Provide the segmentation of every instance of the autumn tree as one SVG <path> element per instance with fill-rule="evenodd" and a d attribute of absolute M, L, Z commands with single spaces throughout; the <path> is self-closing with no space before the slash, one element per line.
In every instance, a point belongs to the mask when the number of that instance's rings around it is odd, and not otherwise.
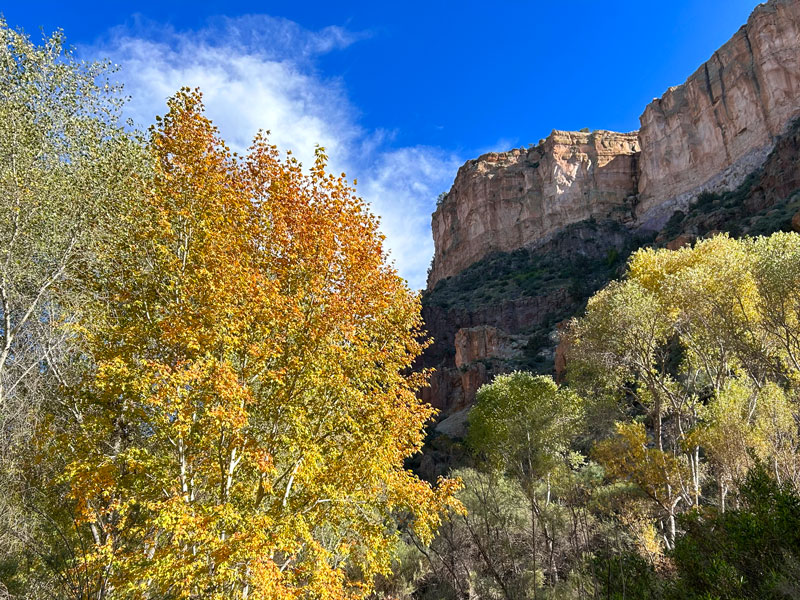
<path fill-rule="evenodd" d="M 640 423 L 618 423 L 615 436 L 598 444 L 594 451 L 594 457 L 605 467 L 607 476 L 615 479 L 629 481 L 633 483 L 660 508 L 668 523 L 668 527 L 664 537 L 668 547 L 674 545 L 676 533 L 676 517 L 679 512 L 679 502 L 688 500 L 686 494 L 681 493 L 682 484 L 689 476 L 689 471 L 685 462 L 669 453 L 654 447 L 648 447 L 647 435 L 644 426 Z"/>
<path fill-rule="evenodd" d="M 797 273 L 798 235 L 779 233 L 769 237 L 738 241 L 721 235 L 677 251 L 647 249 L 636 252 L 630 261 L 626 278 L 607 287 L 590 300 L 585 316 L 572 322 L 573 382 L 579 386 L 600 379 L 625 403 L 634 400 L 649 410 L 654 440 L 640 424 L 619 423 L 616 438 L 600 443 L 597 453 L 610 475 L 632 481 L 661 507 L 669 522 L 668 544 L 674 541 L 677 506 L 699 506 L 711 487 L 723 512 L 728 494 L 744 478 L 755 456 L 771 466 L 778 481 L 795 481 L 797 412 L 789 398 L 797 396 L 795 359 L 798 328 L 796 301 L 800 283 Z"/>
<path fill-rule="evenodd" d="M 433 411 L 414 396 L 423 377 L 406 373 L 421 349 L 419 300 L 387 263 L 376 221 L 344 178 L 328 174 L 322 148 L 308 170 L 258 136 L 245 158 L 231 154 L 204 113 L 199 92 L 183 90 L 169 101 L 169 113 L 152 129 L 150 145 L 154 175 L 143 202 L 122 221 L 116 242 L 107 248 L 109 270 L 90 282 L 106 299 L 104 314 L 86 325 L 97 368 L 74 392 L 78 416 L 48 451 L 65 454 L 69 463 L 63 478 L 80 527 L 89 534 L 90 551 L 73 568 L 91 577 L 93 598 L 356 598 L 369 592 L 374 574 L 387 571 L 396 537 L 395 519 L 410 524 L 423 541 L 429 539 L 451 497 L 454 482 L 444 480 L 434 489 L 403 468 L 403 460 L 421 447 L 423 426 Z"/>
<path fill-rule="evenodd" d="M 732 381 L 716 394 L 702 410 L 702 422 L 690 435 L 692 444 L 702 446 L 710 463 L 718 491 L 718 505 L 721 511 L 725 511 L 729 491 L 735 488 L 736 482 L 743 480 L 752 465 L 752 457 L 749 451 L 752 441 L 752 419 L 756 406 L 757 394 L 751 387 L 736 381 Z"/>
<path fill-rule="evenodd" d="M 753 258 L 752 271 L 757 291 L 757 310 L 759 317 L 759 326 L 767 335 L 771 341 L 772 356 L 776 359 L 766 361 L 765 368 L 770 370 L 771 378 L 791 377 L 794 386 L 798 385 L 797 378 L 800 374 L 800 284 L 800 236 L 793 233 L 776 233 L 771 236 L 755 238 L 744 242 L 748 252 Z M 764 364 L 763 358 L 760 363 Z"/>
<path fill-rule="evenodd" d="M 477 452 L 476 470 L 462 469 L 465 486 L 460 495 L 470 514 L 448 519 L 427 553 L 431 570 L 421 576 L 420 597 L 595 597 L 679 598 L 711 595 L 759 597 L 757 589 L 791 595 L 796 588 L 798 552 L 779 532 L 796 518 L 798 490 L 800 365 L 800 234 L 779 232 L 769 237 L 736 240 L 722 234 L 679 250 L 643 248 L 631 256 L 625 276 L 597 293 L 568 328 L 568 386 L 559 388 L 549 380 L 528 374 L 503 375 L 482 389 L 470 414 L 467 441 Z M 577 396 L 585 418 L 572 420 Z M 589 461 L 575 450 L 588 451 Z"/>
<path fill-rule="evenodd" d="M 628 394 L 647 410 L 655 433 L 655 441 L 659 448 L 663 448 L 662 419 L 671 394 L 676 390 L 670 370 L 670 350 L 669 346 L 670 322 L 660 299 L 636 280 L 619 282 L 613 282 L 590 299 L 585 316 L 572 322 L 570 334 L 575 345 L 570 366 L 570 375 L 575 388 L 590 388 L 598 395 L 605 393 L 617 397 L 621 394 Z"/>

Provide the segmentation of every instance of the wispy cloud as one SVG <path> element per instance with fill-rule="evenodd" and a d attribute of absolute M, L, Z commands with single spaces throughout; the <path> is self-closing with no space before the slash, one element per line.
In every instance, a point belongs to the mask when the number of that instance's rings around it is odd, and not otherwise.
<path fill-rule="evenodd" d="M 358 110 L 348 99 L 345 80 L 321 76 L 314 63 L 321 54 L 340 50 L 368 36 L 333 26 L 312 32 L 290 21 L 262 15 L 234 18 L 221 17 L 210 20 L 202 30 L 180 31 L 137 20 L 132 26 L 116 28 L 86 52 L 96 56 L 107 57 L 121 66 L 120 76 L 131 99 L 129 114 L 140 125 L 152 123 L 154 116 L 165 112 L 165 100 L 182 86 L 201 87 L 209 115 L 233 150 L 244 151 L 258 129 L 271 130 L 270 139 L 282 149 L 291 150 L 305 164 L 310 164 L 316 144 L 326 147 L 333 171 L 343 171 L 359 180 L 359 191 L 381 218 L 392 260 L 413 289 L 423 287 L 426 271 L 433 249 L 430 231 L 430 216 L 437 194 L 450 186 L 460 160 L 442 149 L 427 147 L 393 147 L 387 132 L 366 130 L 358 123 Z"/>
<path fill-rule="evenodd" d="M 433 252 L 433 244 L 430 227 L 430 216 L 435 206 L 435 199 L 441 192 L 449 189 L 460 162 L 456 157 L 437 148 L 419 146 L 410 148 L 402 148 L 381 153 L 369 168 L 369 173 L 360 186 L 360 191 L 365 198 L 369 199 L 382 219 L 382 228 L 386 236 L 399 272 L 405 276 L 414 289 L 424 287 L 426 274 Z"/>

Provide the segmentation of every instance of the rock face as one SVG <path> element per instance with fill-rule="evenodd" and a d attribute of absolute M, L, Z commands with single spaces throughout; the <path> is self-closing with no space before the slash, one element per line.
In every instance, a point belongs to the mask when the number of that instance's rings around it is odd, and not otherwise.
<path fill-rule="evenodd" d="M 455 346 L 455 363 L 457 367 L 464 367 L 474 362 L 492 357 L 507 359 L 519 354 L 519 346 L 512 337 L 495 327 L 485 325 L 481 325 L 476 327 L 459 329 L 456 333 L 454 342 Z"/>
<path fill-rule="evenodd" d="M 640 119 L 639 139 L 642 151 L 639 162 L 638 203 L 636 209 L 637 223 L 652 228 L 660 228 L 676 208 L 683 208 L 702 191 L 721 191 L 736 188 L 749 173 L 761 165 L 772 148 L 775 140 L 800 113 L 800 3 L 796 0 L 772 0 L 757 7 L 745 25 L 682 85 L 671 88 L 660 98 L 648 105 Z"/>
<path fill-rule="evenodd" d="M 676 209 L 684 209 L 702 191 L 719 192 L 736 188 L 751 172 L 763 165 L 779 137 L 800 114 L 800 0 L 772 0 L 756 8 L 745 25 L 683 84 L 672 88 L 648 105 L 640 118 L 641 130 L 633 133 L 555 131 L 536 147 L 486 154 L 461 166 L 454 183 L 433 214 L 432 225 L 435 253 L 428 281 L 429 290 L 442 279 L 456 274 L 493 251 L 507 251 L 539 244 L 568 225 L 590 218 L 611 218 L 637 229 L 660 230 Z"/>
<path fill-rule="evenodd" d="M 449 412 L 470 405 L 474 400 L 478 388 L 492 379 L 493 375 L 508 370 L 507 365 L 522 354 L 527 338 L 519 333 L 540 322 L 560 306 L 572 304 L 567 291 L 561 288 L 538 296 L 506 301 L 499 305 L 476 310 L 458 309 L 445 309 L 435 306 L 423 306 L 423 316 L 428 331 L 436 343 L 426 351 L 421 366 L 437 368 L 430 380 L 430 385 L 422 390 L 422 398 L 435 407 Z"/>
<path fill-rule="evenodd" d="M 558 344 L 555 349 L 554 364 L 554 375 L 557 383 L 561 383 L 565 380 L 567 362 L 567 358 L 570 348 L 569 338 L 564 335 L 568 323 L 564 321 L 557 325 Z"/>
<path fill-rule="evenodd" d="M 800 139 L 800 121 L 795 121 L 794 126 L 784 135 L 779 138 L 770 156 L 764 165 L 757 188 L 754 192 L 754 198 L 757 202 L 756 206 L 769 206 L 782 199 L 787 197 L 800 188 Z"/>
<path fill-rule="evenodd" d="M 676 249 L 720 230 L 753 235 L 800 227 L 800 0 L 771 0 L 756 7 L 746 24 L 683 84 L 672 88 L 648 105 L 640 118 L 641 130 L 633 133 L 555 131 L 536 147 L 487 154 L 464 164 L 431 218 L 435 252 L 423 303 L 423 319 L 435 342 L 420 359 L 420 366 L 437 368 L 422 397 L 447 413 L 462 409 L 473 401 L 476 389 L 500 372 L 548 364 L 563 378 L 568 347 L 559 344 L 555 321 L 569 318 L 595 289 L 622 273 L 621 260 L 639 244 L 652 242 Z M 537 259 L 515 262 L 515 255 L 529 255 Z"/>
<path fill-rule="evenodd" d="M 670 250 L 677 250 L 684 247 L 691 246 L 695 240 L 693 235 L 687 234 L 681 234 L 666 244 L 666 248 Z"/>
<path fill-rule="evenodd" d="M 575 224 L 535 249 L 518 251 L 515 266 L 505 268 L 490 258 L 439 284 L 436 290 L 424 292 L 422 314 L 428 333 L 435 341 L 418 360 L 417 368 L 435 368 L 428 387 L 420 392 L 423 399 L 448 415 L 470 405 L 478 388 L 498 374 L 518 370 L 543 369 L 555 358 L 553 348 L 558 339 L 550 336 L 557 323 L 572 315 L 591 292 L 607 280 L 606 275 L 596 272 L 610 267 L 609 256 L 619 264 L 633 241 L 629 230 L 613 221 Z M 455 289 L 466 290 L 496 283 L 499 279 L 505 281 L 503 296 L 488 302 L 474 298 L 469 301 L 452 293 Z M 528 281 L 527 275 L 536 275 L 545 284 L 512 293 L 512 287 Z M 566 274 L 561 272 L 565 267 L 571 270 Z"/>
<path fill-rule="evenodd" d="M 590 218 L 630 220 L 637 183 L 636 156 L 639 150 L 637 135 L 599 131 L 594 133 L 554 131 L 539 145 L 529 149 L 516 149 L 502 153 L 490 153 L 469 161 L 459 169 L 453 186 L 433 215 L 432 227 L 436 251 L 428 282 L 429 289 L 440 279 L 454 275 L 492 251 L 509 251 L 546 238 L 566 225 Z"/>

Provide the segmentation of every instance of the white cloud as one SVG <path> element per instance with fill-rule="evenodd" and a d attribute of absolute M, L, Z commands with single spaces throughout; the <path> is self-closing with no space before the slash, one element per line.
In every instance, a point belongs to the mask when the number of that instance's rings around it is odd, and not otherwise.
<path fill-rule="evenodd" d="M 460 162 L 455 156 L 436 148 L 418 146 L 409 148 L 402 148 L 382 153 L 370 168 L 368 177 L 363 181 L 358 181 L 361 194 L 372 202 L 375 212 L 382 217 L 381 226 L 386 236 L 399 272 L 408 279 L 411 287 L 416 289 L 424 287 L 426 274 L 433 252 L 433 243 L 430 224 L 430 216 L 435 206 L 435 198 L 443 191 L 448 191 Z"/>
<path fill-rule="evenodd" d="M 430 216 L 438 193 L 449 188 L 460 160 L 440 149 L 427 147 L 392 148 L 390 134 L 381 130 L 368 132 L 358 124 L 358 110 L 349 102 L 343 80 L 322 77 L 315 69 L 314 61 L 320 54 L 342 49 L 364 37 L 333 26 L 312 33 L 290 21 L 261 15 L 236 18 L 214 18 L 202 30 L 182 32 L 143 22 L 124 28 L 116 28 L 87 52 L 95 56 L 107 57 L 120 65 L 120 77 L 132 99 L 127 112 L 142 126 L 152 123 L 155 115 L 165 113 L 165 100 L 183 86 L 201 88 L 208 114 L 233 150 L 245 151 L 257 129 L 270 129 L 270 140 L 284 150 L 290 149 L 305 164 L 310 164 L 316 144 L 326 147 L 333 172 L 343 171 L 359 181 L 358 190 L 380 217 L 392 259 L 412 288 L 422 288 L 433 249 L 430 231 Z"/>

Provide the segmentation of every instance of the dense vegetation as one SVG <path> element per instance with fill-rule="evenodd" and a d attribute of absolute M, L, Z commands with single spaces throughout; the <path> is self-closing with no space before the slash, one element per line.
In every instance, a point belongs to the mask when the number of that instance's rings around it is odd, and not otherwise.
<path fill-rule="evenodd" d="M 552 349 L 554 345 L 552 334 L 556 325 L 577 313 L 593 293 L 622 273 L 627 258 L 635 249 L 652 240 L 652 236 L 635 235 L 617 221 L 590 219 L 567 227 L 543 245 L 533 248 L 521 248 L 511 252 L 493 252 L 456 275 L 439 281 L 434 288 L 423 293 L 422 302 L 425 308 L 453 314 L 456 321 L 465 313 L 490 314 L 505 305 L 539 299 L 547 306 L 534 321 L 522 327 L 513 326 L 511 333 L 528 338 L 523 354 L 515 359 L 486 364 L 489 371 L 499 369 L 501 373 L 520 368 L 544 374 L 553 372 Z M 440 341 L 426 352 L 427 365 L 439 367 L 448 348 Z"/>
<path fill-rule="evenodd" d="M 424 303 L 433 306 L 471 310 L 495 303 L 542 294 L 557 287 L 567 287 L 574 298 L 580 301 L 604 284 L 615 275 L 629 253 L 636 247 L 637 243 L 619 223 L 611 221 L 599 223 L 592 219 L 567 228 L 551 243 L 540 249 L 521 248 L 511 252 L 495 252 L 469 266 L 459 274 L 439 281 L 433 289 L 425 294 Z M 575 253 L 558 247 L 571 239 L 581 239 L 581 252 Z"/>
<path fill-rule="evenodd" d="M 560 388 L 549 378 L 518 372 L 501 376 L 479 390 L 476 406 L 470 412 L 466 444 L 473 458 L 458 473 L 465 484 L 459 495 L 468 513 L 450 515 L 429 549 L 407 536 L 418 553 L 408 552 L 404 560 L 416 563 L 415 579 L 405 584 L 420 598 L 793 598 L 800 589 L 798 528 L 800 515 L 800 234 L 780 232 L 769 237 L 733 239 L 723 234 L 677 251 L 641 249 L 632 256 L 623 279 L 611 283 L 591 298 L 584 315 L 569 324 L 569 384 Z M 406 564 L 397 573 L 411 572 Z"/>
<path fill-rule="evenodd" d="M 0 23 L 0 213 L 0 490 L 0 596 L 33 599 L 197 599 L 358 598 L 370 593 L 375 575 L 388 572 L 400 521 L 426 543 L 446 506 L 458 508 L 452 480 L 431 487 L 403 467 L 404 459 L 418 450 L 431 409 L 414 396 L 423 379 L 408 369 L 421 350 L 419 301 L 386 261 L 376 220 L 343 177 L 328 174 L 322 148 L 309 168 L 281 154 L 259 133 L 246 156 L 233 155 L 205 115 L 199 91 L 179 90 L 147 136 L 129 132 L 120 122 L 121 91 L 108 83 L 107 65 L 81 63 L 64 50 L 59 34 L 37 45 Z"/>

